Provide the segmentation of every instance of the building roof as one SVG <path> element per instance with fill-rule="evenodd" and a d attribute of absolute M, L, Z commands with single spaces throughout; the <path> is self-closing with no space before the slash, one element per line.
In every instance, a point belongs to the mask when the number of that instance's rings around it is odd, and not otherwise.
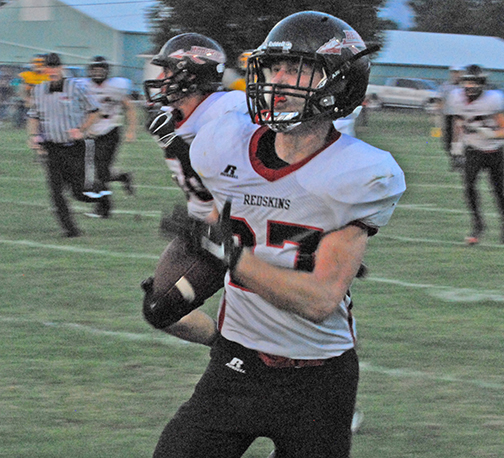
<path fill-rule="evenodd" d="M 156 4 L 156 1 L 150 0 L 140 0 L 136 1 L 130 0 L 59 0 L 64 3 L 101 22 L 118 31 L 148 33 L 149 31 L 149 23 L 146 16 L 147 8 Z"/>
<path fill-rule="evenodd" d="M 494 37 L 468 35 L 433 33 L 390 30 L 385 33 L 384 45 L 382 49 L 373 60 L 374 63 L 422 66 L 448 67 L 453 66 L 466 66 L 470 64 L 476 64 L 488 69 L 504 70 L 504 40 Z"/>

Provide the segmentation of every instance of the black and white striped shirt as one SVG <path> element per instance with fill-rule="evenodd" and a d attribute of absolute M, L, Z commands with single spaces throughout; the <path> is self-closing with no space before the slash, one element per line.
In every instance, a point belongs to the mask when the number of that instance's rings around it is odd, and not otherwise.
<path fill-rule="evenodd" d="M 72 142 L 72 140 L 67 132 L 71 129 L 80 128 L 89 113 L 99 110 L 99 105 L 96 99 L 86 88 L 82 81 L 73 78 L 63 79 L 63 84 L 62 91 L 51 91 L 49 82 L 34 86 L 32 107 L 27 115 L 31 118 L 38 119 L 40 124 L 40 132 L 45 141 L 62 144 Z"/>

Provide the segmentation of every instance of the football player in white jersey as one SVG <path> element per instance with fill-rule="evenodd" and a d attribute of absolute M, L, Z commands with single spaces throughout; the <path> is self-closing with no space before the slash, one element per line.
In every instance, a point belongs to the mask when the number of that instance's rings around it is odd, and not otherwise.
<path fill-rule="evenodd" d="M 241 457 L 259 435 L 273 439 L 277 458 L 348 457 L 350 453 L 351 427 L 358 382 L 358 363 L 355 347 L 356 336 L 349 289 L 361 266 L 368 239 L 387 223 L 405 187 L 404 174 L 390 154 L 336 131 L 332 120 L 349 115 L 364 100 L 369 74 L 369 51 L 355 29 L 337 18 L 320 12 L 301 12 L 287 17 L 273 28 L 262 45 L 249 57 L 247 94 L 250 116 L 259 126 L 237 112 L 227 113 L 220 120 L 204 125 L 193 142 L 190 154 L 192 166 L 212 193 L 220 221 L 209 231 L 188 221 L 185 234 L 228 267 L 218 320 L 219 334 L 211 352 L 211 360 L 191 399 L 183 405 L 164 429 L 153 457 Z"/>
<path fill-rule="evenodd" d="M 112 181 L 118 181 L 122 183 L 125 190 L 128 194 L 133 195 L 132 178 L 131 173 L 119 171 L 112 168 L 121 139 L 121 130 L 123 123 L 123 116 L 126 116 L 127 126 L 125 137 L 126 142 L 135 141 L 137 121 L 136 111 L 131 98 L 131 83 L 128 79 L 119 77 L 109 77 L 110 65 L 103 56 L 95 56 L 88 67 L 89 77 L 84 79 L 88 89 L 100 103 L 100 118 L 89 130 L 89 134 L 94 140 L 94 158 L 95 174 L 97 178 L 97 187 L 94 191 L 106 197 L 101 199 L 94 213 L 86 213 L 87 216 L 103 218 L 110 217 L 112 205 L 110 197 L 111 192 L 107 184 Z"/>
<path fill-rule="evenodd" d="M 477 178 L 481 170 L 488 169 L 491 183 L 501 221 L 501 243 L 504 243 L 504 161 L 503 157 L 504 135 L 504 94 L 498 90 L 491 90 L 486 87 L 488 77 L 479 65 L 470 65 L 466 69 L 461 79 L 461 88 L 457 89 L 450 93 L 449 104 L 455 119 L 453 146 L 457 155 L 464 158 L 464 171 L 465 193 L 468 206 L 472 216 L 472 231 L 465 239 L 467 244 L 471 245 L 478 244 L 485 229 L 485 225 L 479 204 L 479 197 L 477 189 Z"/>
<path fill-rule="evenodd" d="M 189 158 L 189 146 L 202 126 L 230 111 L 237 110 L 245 114 L 247 109 L 244 91 L 225 91 L 222 82 L 226 59 L 225 51 L 215 40 L 197 33 L 185 33 L 176 36 L 167 41 L 160 51 L 152 60 L 152 64 L 163 68 L 159 78 L 144 81 L 146 98 L 150 104 L 160 106 L 159 111 L 149 124 L 148 129 L 163 151 L 166 162 L 174 180 L 185 194 L 188 213 L 193 217 L 203 221 L 211 214 L 213 207 L 213 198 L 191 166 Z M 177 237 L 168 246 L 160 258 L 154 276 L 141 283 L 145 292 L 144 314 L 150 325 L 187 340 L 209 345 L 215 336 L 215 321 L 207 315 L 196 310 L 209 297 L 223 287 L 225 268 L 211 259 L 191 257 L 183 237 Z M 192 270 L 184 276 L 184 267 L 187 263 Z M 151 302 L 156 302 L 156 309 L 151 308 Z"/>

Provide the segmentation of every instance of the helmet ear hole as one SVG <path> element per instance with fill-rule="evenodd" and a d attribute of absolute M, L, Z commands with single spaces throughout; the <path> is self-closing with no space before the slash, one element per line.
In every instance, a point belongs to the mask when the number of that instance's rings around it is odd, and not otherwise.
<path fill-rule="evenodd" d="M 347 87 L 347 79 L 343 77 L 339 80 L 335 82 L 333 87 L 334 89 L 334 93 L 339 94 L 345 92 L 345 91 Z"/>

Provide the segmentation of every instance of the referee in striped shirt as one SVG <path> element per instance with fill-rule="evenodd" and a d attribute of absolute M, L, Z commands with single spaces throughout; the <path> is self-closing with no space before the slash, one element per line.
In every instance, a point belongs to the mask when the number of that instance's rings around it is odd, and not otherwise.
<path fill-rule="evenodd" d="M 90 197 L 94 181 L 94 170 L 88 166 L 94 163 L 94 157 L 90 157 L 86 152 L 86 142 L 89 146 L 93 143 L 85 141 L 87 129 L 99 118 L 99 104 L 79 80 L 72 78 L 65 78 L 61 60 L 57 53 L 46 54 L 45 70 L 49 77 L 49 81 L 36 86 L 33 93 L 32 104 L 28 114 L 28 131 L 30 135 L 29 143 L 31 148 L 47 155 L 47 173 L 51 196 L 57 218 L 63 230 L 63 237 L 77 237 L 81 234 L 71 214 L 64 192 L 66 187 L 70 187 L 73 197 L 80 201 L 98 203 L 100 195 L 96 198 Z M 86 168 L 86 156 L 89 160 Z"/>

